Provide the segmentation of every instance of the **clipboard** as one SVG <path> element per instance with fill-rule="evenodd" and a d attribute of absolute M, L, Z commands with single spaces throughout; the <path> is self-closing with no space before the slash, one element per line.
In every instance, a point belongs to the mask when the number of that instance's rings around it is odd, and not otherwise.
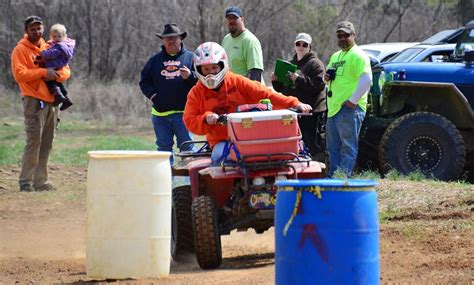
<path fill-rule="evenodd" d="M 277 81 L 278 81 L 284 84 L 283 85 L 287 86 L 291 86 L 293 83 L 291 80 L 286 77 L 287 72 L 289 71 L 294 73 L 297 69 L 297 65 L 291 63 L 287 61 L 280 59 L 276 59 L 275 70 L 274 72 L 277 77 Z"/>

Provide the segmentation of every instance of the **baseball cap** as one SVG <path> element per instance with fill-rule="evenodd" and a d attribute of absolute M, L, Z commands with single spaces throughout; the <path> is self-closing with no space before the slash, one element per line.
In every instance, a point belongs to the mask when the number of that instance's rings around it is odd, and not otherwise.
<path fill-rule="evenodd" d="M 353 24 L 351 22 L 347 21 L 342 21 L 337 24 L 337 27 L 336 32 L 341 31 L 342 31 L 349 34 L 354 33 L 355 33 L 355 29 Z"/>
<path fill-rule="evenodd" d="M 312 42 L 312 39 L 310 35 L 306 33 L 298 33 L 298 35 L 296 37 L 295 42 L 294 40 L 295 43 L 299 41 L 305 42 L 309 44 L 313 43 Z"/>
<path fill-rule="evenodd" d="M 24 24 L 25 28 L 29 27 L 30 25 L 34 23 L 38 23 L 43 24 L 43 21 L 41 17 L 32 15 L 32 16 L 27 17 L 25 20 Z"/>
<path fill-rule="evenodd" d="M 237 17 L 242 17 L 242 13 L 241 9 L 235 6 L 230 6 L 232 7 L 227 8 L 225 12 L 225 17 L 230 16 L 228 15 L 233 15 Z"/>

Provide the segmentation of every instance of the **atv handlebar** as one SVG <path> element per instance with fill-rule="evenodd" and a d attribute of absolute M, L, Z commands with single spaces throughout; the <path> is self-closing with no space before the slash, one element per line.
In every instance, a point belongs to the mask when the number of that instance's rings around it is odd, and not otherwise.
<path fill-rule="evenodd" d="M 218 115 L 217 123 L 215 124 L 223 125 L 227 125 L 227 114 L 221 114 L 223 115 Z"/>

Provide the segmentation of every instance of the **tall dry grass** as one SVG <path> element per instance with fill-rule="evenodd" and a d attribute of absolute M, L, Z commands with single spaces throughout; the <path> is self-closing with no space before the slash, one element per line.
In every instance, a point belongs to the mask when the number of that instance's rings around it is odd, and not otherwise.
<path fill-rule="evenodd" d="M 151 125 L 150 118 L 151 104 L 148 99 L 143 96 L 137 84 L 116 81 L 109 83 L 101 83 L 79 79 L 75 79 L 65 85 L 74 104 L 67 110 L 60 112 L 61 118 L 65 120 L 96 121 L 113 124 L 122 125 L 129 125 L 141 127 Z M 0 117 L 5 118 L 22 118 L 22 111 L 21 96 L 19 90 L 15 89 L 9 89 L 0 85 Z"/>
<path fill-rule="evenodd" d="M 19 90 L 11 89 L 6 88 L 4 85 L 0 85 L 0 118 L 12 118 L 22 117 L 22 112 L 23 112 L 21 100 L 21 96 Z"/>

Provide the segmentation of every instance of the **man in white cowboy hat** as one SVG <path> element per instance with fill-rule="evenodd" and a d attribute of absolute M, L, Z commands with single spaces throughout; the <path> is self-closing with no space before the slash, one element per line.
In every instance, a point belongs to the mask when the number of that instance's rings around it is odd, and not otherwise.
<path fill-rule="evenodd" d="M 187 94 L 197 81 L 197 77 L 195 72 L 191 71 L 193 63 L 194 53 L 186 49 L 182 41 L 187 36 L 186 32 L 181 32 L 179 28 L 176 24 L 166 24 L 162 33 L 155 34 L 162 40 L 162 51 L 156 54 L 150 58 L 142 70 L 139 84 L 143 94 L 152 101 L 153 105 L 151 115 L 156 138 L 156 143 L 158 151 L 173 151 L 174 135 L 181 151 L 191 150 L 193 145 L 185 145 L 181 150 L 181 145 L 184 141 L 188 141 L 192 140 L 191 135 L 186 128 L 183 122 L 182 117 L 187 98 Z M 170 162 L 174 162 L 172 156 Z"/>

